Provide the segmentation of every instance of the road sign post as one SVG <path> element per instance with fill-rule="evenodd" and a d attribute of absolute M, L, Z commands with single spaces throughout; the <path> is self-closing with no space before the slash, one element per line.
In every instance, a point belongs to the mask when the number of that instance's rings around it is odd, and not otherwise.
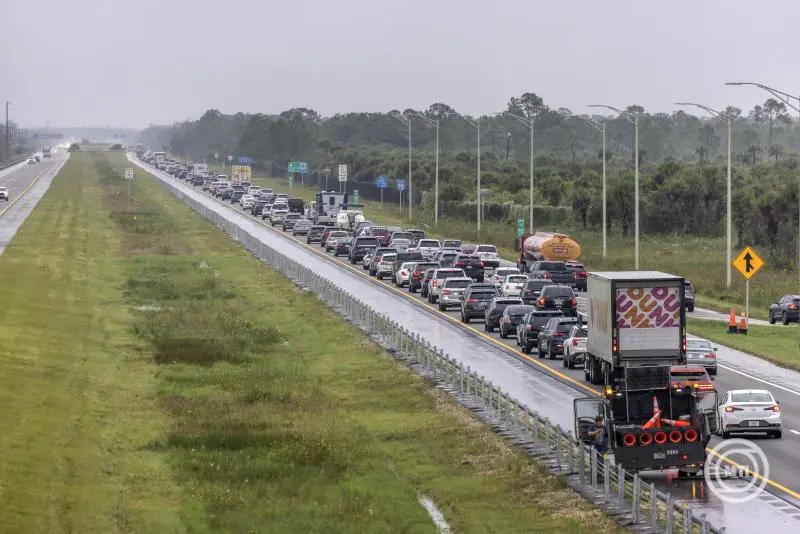
<path fill-rule="evenodd" d="M 130 202 L 131 198 L 131 183 L 134 177 L 134 169 L 132 168 L 125 168 L 125 172 L 124 174 L 125 178 L 128 183 L 128 199 Z"/>
<path fill-rule="evenodd" d="M 396 186 L 398 193 L 399 191 L 400 203 L 400 210 L 402 214 L 402 208 L 403 192 L 405 189 L 405 180 L 403 179 L 397 179 L 396 182 Z"/>
<path fill-rule="evenodd" d="M 348 176 L 348 169 L 346 164 L 338 164 L 338 176 L 340 184 L 340 192 L 344 192 Z"/>
<path fill-rule="evenodd" d="M 745 280 L 745 316 L 746 326 L 749 326 L 749 280 L 763 267 L 765 263 L 755 250 L 747 245 L 736 257 L 731 264 L 738 270 Z"/>
<path fill-rule="evenodd" d="M 359 193 L 358 189 L 354 189 L 353 194 L 354 200 L 354 204 L 358 205 L 359 203 Z"/>
<path fill-rule="evenodd" d="M 387 177 L 385 175 L 381 175 L 376 178 L 376 185 L 380 190 L 380 207 L 382 210 L 383 198 L 383 191 L 388 185 Z"/>

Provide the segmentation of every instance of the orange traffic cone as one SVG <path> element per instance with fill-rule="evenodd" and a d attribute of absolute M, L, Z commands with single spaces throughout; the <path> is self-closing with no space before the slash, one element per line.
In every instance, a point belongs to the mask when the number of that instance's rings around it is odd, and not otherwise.
<path fill-rule="evenodd" d="M 675 420 L 665 419 L 661 419 L 662 422 L 667 424 L 668 425 L 678 427 L 690 427 L 692 423 L 685 421 Z"/>
<path fill-rule="evenodd" d="M 729 320 L 728 333 L 731 334 L 736 334 L 737 332 L 737 328 L 735 312 L 733 308 L 731 308 Z"/>
<path fill-rule="evenodd" d="M 742 312 L 740 317 L 738 331 L 739 334 L 747 335 L 748 326 L 747 324 L 747 320 L 746 313 Z"/>

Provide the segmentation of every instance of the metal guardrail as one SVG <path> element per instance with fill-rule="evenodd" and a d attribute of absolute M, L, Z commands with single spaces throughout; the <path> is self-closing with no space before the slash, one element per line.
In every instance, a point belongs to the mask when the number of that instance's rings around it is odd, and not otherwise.
<path fill-rule="evenodd" d="M 372 340 L 385 347 L 392 355 L 418 373 L 431 379 L 500 434 L 525 450 L 531 458 L 565 480 L 566 484 L 597 506 L 610 513 L 622 524 L 638 531 L 693 534 L 724 534 L 726 528 L 712 526 L 703 513 L 697 517 L 689 507 L 676 502 L 672 494 L 659 491 L 652 483 L 643 482 L 638 475 L 611 464 L 610 459 L 599 454 L 591 447 L 575 439 L 572 434 L 517 400 L 485 378 L 456 360 L 421 336 L 402 327 L 388 315 L 380 313 L 333 283 L 305 266 L 281 254 L 205 205 L 184 193 L 167 180 L 159 179 L 169 192 L 184 202 L 214 225 L 228 234 L 268 266 L 281 273 L 303 289 L 311 292 L 368 334 Z"/>
<path fill-rule="evenodd" d="M 6 162 L 0 163 L 0 170 L 13 166 L 26 160 L 30 157 L 30 154 L 21 158 L 14 160 Z"/>

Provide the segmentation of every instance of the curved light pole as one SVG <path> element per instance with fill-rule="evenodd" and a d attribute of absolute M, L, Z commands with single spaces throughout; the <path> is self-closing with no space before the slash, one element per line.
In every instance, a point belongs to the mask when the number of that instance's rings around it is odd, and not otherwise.
<path fill-rule="evenodd" d="M 529 119 L 507 111 L 503 114 L 510 116 L 529 128 L 530 148 L 530 152 L 529 171 L 530 175 L 529 194 L 529 232 L 534 233 L 533 210 L 534 173 L 534 120 L 532 117 Z"/>
<path fill-rule="evenodd" d="M 603 258 L 607 257 L 607 182 L 606 159 L 606 151 L 607 147 L 606 140 L 606 126 L 605 121 L 600 122 L 591 118 L 578 115 L 570 115 L 570 117 L 577 118 L 585 122 L 602 134 L 602 214 L 603 236 Z"/>
<path fill-rule="evenodd" d="M 704 110 L 718 119 L 727 126 L 727 189 L 726 212 L 726 235 L 727 239 L 726 252 L 726 281 L 727 287 L 730 287 L 732 282 L 731 275 L 732 249 L 732 141 L 732 133 L 733 117 L 723 112 L 720 112 L 706 106 L 700 104 L 688 102 L 677 102 L 676 105 L 685 106 L 693 106 Z"/>
<path fill-rule="evenodd" d="M 639 261 L 640 237 L 639 226 L 639 184 L 639 118 L 638 113 L 633 113 L 615 108 L 607 105 L 591 105 L 588 107 L 605 108 L 615 111 L 620 117 L 624 118 L 633 124 L 635 137 L 635 232 L 635 247 L 634 256 L 635 270 L 639 271 Z"/>
<path fill-rule="evenodd" d="M 435 168 L 435 208 L 434 219 L 435 227 L 438 227 L 439 203 L 439 126 L 442 119 L 432 119 L 421 113 L 414 112 L 414 115 L 424 120 L 436 128 L 436 145 Z"/>
<path fill-rule="evenodd" d="M 478 236 L 480 236 L 482 212 L 481 181 L 481 138 L 480 134 L 481 130 L 480 125 L 480 119 L 473 119 L 464 115 L 454 112 L 454 114 L 458 116 L 476 128 L 477 132 L 477 228 Z"/>
<path fill-rule="evenodd" d="M 406 124 L 408 128 L 408 197 L 409 221 L 412 217 L 412 198 L 411 157 L 412 150 L 411 137 L 411 119 L 398 113 L 395 114 L 390 114 L 390 116 Z"/>
<path fill-rule="evenodd" d="M 791 102 L 796 101 L 800 104 L 800 97 L 757 83 L 751 82 L 728 82 L 724 85 L 737 86 L 754 86 L 767 91 L 797 112 L 800 113 L 800 108 Z M 800 176 L 799 174 L 798 191 L 798 215 L 799 219 L 798 226 L 798 276 L 800 280 Z"/>

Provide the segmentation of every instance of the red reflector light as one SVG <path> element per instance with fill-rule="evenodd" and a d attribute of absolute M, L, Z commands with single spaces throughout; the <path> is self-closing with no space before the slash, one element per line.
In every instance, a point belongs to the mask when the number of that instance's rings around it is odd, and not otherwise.
<path fill-rule="evenodd" d="M 576 298 L 573 298 L 571 302 L 573 307 L 577 307 L 577 302 Z"/>
<path fill-rule="evenodd" d="M 679 430 L 674 430 L 669 433 L 669 438 L 672 443 L 678 443 L 682 440 L 683 436 L 683 435 Z"/>
<path fill-rule="evenodd" d="M 480 263 L 477 263 L 477 267 L 480 268 L 484 268 L 484 264 L 482 262 L 478 262 Z"/>
<path fill-rule="evenodd" d="M 546 272 L 544 272 L 542 277 L 545 279 L 550 279 L 550 274 Z"/>
<path fill-rule="evenodd" d="M 655 433 L 653 437 L 654 441 L 658 444 L 662 444 L 666 443 L 667 439 L 667 435 L 664 431 L 660 431 Z"/>
<path fill-rule="evenodd" d="M 634 434 L 625 434 L 623 437 L 623 441 L 624 445 L 629 447 L 635 445 L 636 441 L 636 438 Z"/>
<path fill-rule="evenodd" d="M 647 433 L 643 433 L 639 435 L 639 441 L 641 445 L 646 446 L 651 444 L 653 440 L 653 438 L 652 434 Z"/>
<path fill-rule="evenodd" d="M 685 438 L 687 442 L 695 442 L 698 438 L 698 434 L 696 430 L 692 429 L 688 429 L 685 433 Z"/>
<path fill-rule="evenodd" d="M 467 300 L 466 298 L 466 303 L 475 303 L 476 301 L 476 299 L 472 298 L 468 298 Z"/>
<path fill-rule="evenodd" d="M 578 342 L 578 340 L 577 339 L 573 339 L 572 342 L 572 346 L 575 347 L 577 346 Z"/>
<path fill-rule="evenodd" d="M 539 300 L 539 304 L 540 306 L 544 306 L 545 304 L 545 300 L 544 298 L 540 298 Z"/>

